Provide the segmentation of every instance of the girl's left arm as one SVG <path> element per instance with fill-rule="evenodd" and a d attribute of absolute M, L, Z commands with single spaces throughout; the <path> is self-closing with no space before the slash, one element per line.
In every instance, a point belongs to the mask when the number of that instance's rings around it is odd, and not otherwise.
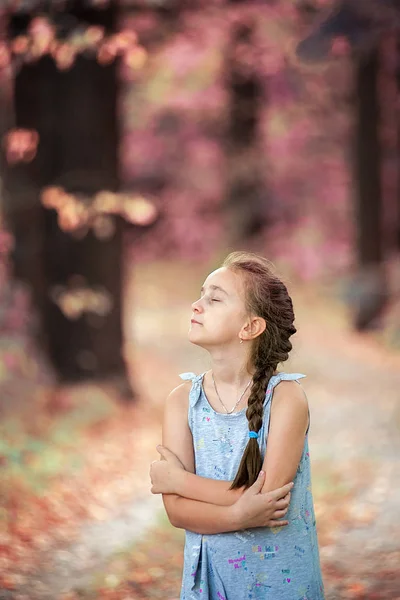
<path fill-rule="evenodd" d="M 265 493 L 294 480 L 303 451 L 309 422 L 309 412 L 307 398 L 301 386 L 294 381 L 281 381 L 274 389 L 271 405 L 270 420 L 266 452 L 262 468 L 266 472 L 262 493 Z"/>

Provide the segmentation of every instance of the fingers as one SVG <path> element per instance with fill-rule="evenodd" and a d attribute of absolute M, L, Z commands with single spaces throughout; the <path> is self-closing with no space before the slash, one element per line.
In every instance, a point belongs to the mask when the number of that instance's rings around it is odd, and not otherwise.
<path fill-rule="evenodd" d="M 282 499 L 277 501 L 276 500 L 275 505 L 276 509 L 284 509 L 288 507 L 290 503 L 290 501 L 288 500 Z"/>
<path fill-rule="evenodd" d="M 275 519 L 281 518 L 285 516 L 287 512 L 287 509 L 283 509 L 285 510 L 277 510 L 273 513 L 272 518 Z"/>
<path fill-rule="evenodd" d="M 164 460 L 168 461 L 173 464 L 179 464 L 183 469 L 184 467 L 181 460 L 179 459 L 177 455 L 168 448 L 160 444 L 156 446 L 156 450 L 158 451 L 161 456 L 160 455 L 160 460 Z"/>
<path fill-rule="evenodd" d="M 156 448 L 156 449 L 159 453 L 163 457 L 167 458 L 169 455 L 173 454 L 169 449 L 161 445 L 157 445 Z"/>
<path fill-rule="evenodd" d="M 285 497 L 292 490 L 294 483 L 292 482 L 289 483 L 277 489 L 270 492 L 269 493 L 273 499 L 280 499 Z"/>
<path fill-rule="evenodd" d="M 267 526 L 272 528 L 278 527 L 282 527 L 287 525 L 290 523 L 287 521 L 280 521 L 272 519 L 268 522 L 268 524 Z"/>
<path fill-rule="evenodd" d="M 256 480 L 250 488 L 248 488 L 247 492 L 252 491 L 249 493 L 256 494 L 260 493 L 265 479 L 265 472 L 261 470 Z"/>
<path fill-rule="evenodd" d="M 289 494 L 280 499 L 275 501 L 276 505 L 280 507 L 281 508 L 289 505 L 290 504 L 291 496 L 290 491 Z"/>

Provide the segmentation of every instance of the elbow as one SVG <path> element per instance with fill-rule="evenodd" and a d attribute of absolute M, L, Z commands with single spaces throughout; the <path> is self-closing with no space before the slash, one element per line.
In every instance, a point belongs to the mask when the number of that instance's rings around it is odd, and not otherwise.
<path fill-rule="evenodd" d="M 178 512 L 177 507 L 179 496 L 172 494 L 163 494 L 163 501 L 166 512 L 169 520 L 172 526 L 178 528 L 182 528 L 179 517 L 179 510 Z"/>
<path fill-rule="evenodd" d="M 172 526 L 176 528 L 182 529 L 184 528 L 180 521 L 176 518 L 174 517 L 169 519 Z"/>
<path fill-rule="evenodd" d="M 178 514 L 176 512 L 172 511 L 168 512 L 167 512 L 170 523 L 173 527 L 178 528 L 182 528 L 182 526 L 179 520 Z"/>

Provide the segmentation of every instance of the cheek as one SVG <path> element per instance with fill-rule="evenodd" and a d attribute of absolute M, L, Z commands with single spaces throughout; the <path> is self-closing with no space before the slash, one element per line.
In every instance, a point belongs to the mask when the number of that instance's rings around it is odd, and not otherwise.
<path fill-rule="evenodd" d="M 242 322 L 238 316 L 236 311 L 232 310 L 222 310 L 214 313 L 212 320 L 212 323 L 219 331 L 220 329 L 228 331 L 237 331 L 240 329 Z"/>

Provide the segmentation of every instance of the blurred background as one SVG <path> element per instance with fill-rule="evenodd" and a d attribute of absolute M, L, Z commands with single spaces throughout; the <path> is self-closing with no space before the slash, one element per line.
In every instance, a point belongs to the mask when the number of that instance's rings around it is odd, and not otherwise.
<path fill-rule="evenodd" d="M 310 451 L 321 560 L 327 599 L 400 599 L 400 463 L 400 186 L 399 167 L 400 1 L 394 0 L 36 0 L 0 0 L 0 600 L 109 600 L 179 599 L 184 533 L 168 524 L 160 497 L 150 494 L 149 464 L 158 459 L 164 398 L 179 382 L 179 372 L 207 370 L 207 355 L 187 342 L 191 307 L 207 274 L 233 249 L 258 251 L 272 260 L 293 296 L 298 331 L 290 359 L 280 370 L 303 372 L 311 410 Z"/>

